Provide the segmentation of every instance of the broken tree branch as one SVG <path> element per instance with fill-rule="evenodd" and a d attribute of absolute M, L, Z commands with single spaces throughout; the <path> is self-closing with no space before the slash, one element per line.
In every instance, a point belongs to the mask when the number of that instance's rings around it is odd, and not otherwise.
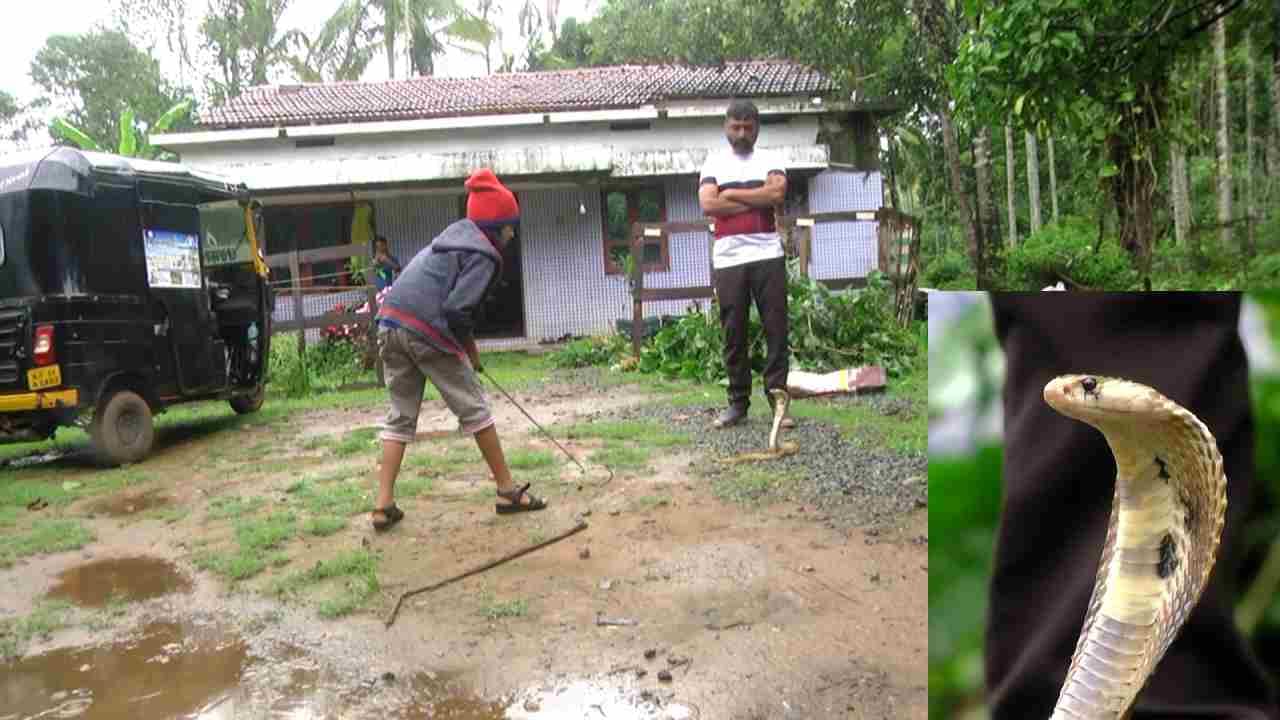
<path fill-rule="evenodd" d="M 575 527 L 549 539 L 514 552 L 439 582 L 402 593 L 385 623 L 385 628 L 390 628 L 395 621 L 402 605 L 405 600 L 416 595 L 436 590 L 455 582 L 485 571 L 565 539 L 589 527 L 585 521 L 580 521 Z"/>

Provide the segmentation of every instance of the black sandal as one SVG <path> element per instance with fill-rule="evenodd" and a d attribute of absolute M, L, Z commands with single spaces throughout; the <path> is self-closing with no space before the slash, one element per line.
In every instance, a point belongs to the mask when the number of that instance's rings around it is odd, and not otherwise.
<path fill-rule="evenodd" d="M 404 514 L 393 501 L 391 505 L 385 508 L 377 508 L 373 512 L 378 513 L 382 513 L 385 519 L 381 521 L 373 520 L 372 524 L 375 531 L 381 532 L 389 529 L 399 522 L 404 518 Z"/>
<path fill-rule="evenodd" d="M 495 507 L 497 514 L 508 514 L 534 511 L 543 509 L 548 505 L 544 500 L 531 494 L 528 495 L 530 502 L 526 504 L 520 501 L 530 487 L 527 482 L 524 486 L 511 491 L 497 491 L 497 495 L 511 501 L 510 503 L 496 503 Z"/>

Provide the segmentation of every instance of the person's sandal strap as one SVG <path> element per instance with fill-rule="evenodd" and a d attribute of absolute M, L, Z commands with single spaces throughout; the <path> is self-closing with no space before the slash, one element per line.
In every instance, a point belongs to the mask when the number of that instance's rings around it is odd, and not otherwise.
<path fill-rule="evenodd" d="M 496 491 L 499 496 L 510 501 L 510 503 L 496 503 L 495 507 L 497 514 L 508 514 L 540 510 L 546 507 L 545 501 L 531 494 L 528 495 L 529 503 L 522 503 L 521 499 L 527 492 L 532 484 L 526 483 L 523 487 L 510 491 Z"/>

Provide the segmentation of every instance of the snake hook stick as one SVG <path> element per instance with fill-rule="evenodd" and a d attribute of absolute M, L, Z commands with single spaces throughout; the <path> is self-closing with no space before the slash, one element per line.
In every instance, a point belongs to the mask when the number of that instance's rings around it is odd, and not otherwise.
<path fill-rule="evenodd" d="M 1126 380 L 1089 375 L 1063 375 L 1047 383 L 1043 399 L 1057 412 L 1085 423 L 1102 432 L 1114 456 L 1118 472 L 1106 542 L 1082 630 L 1051 719 L 1116 720 L 1123 718 L 1199 600 L 1215 562 L 1224 524 L 1227 499 L 1222 457 L 1212 433 L 1195 415 L 1150 387 Z"/>
<path fill-rule="evenodd" d="M 507 390 L 500 385 L 482 367 L 477 370 L 496 388 L 535 426 L 578 467 L 584 476 L 590 475 L 587 470 L 580 461 L 562 445 L 529 413 L 523 408 Z M 607 485 L 613 481 L 615 474 L 612 469 L 601 464 L 609 474 L 608 478 L 602 485 Z"/>
<path fill-rule="evenodd" d="M 487 570 L 565 539 L 588 528 L 588 524 L 584 521 L 579 521 L 576 526 L 549 539 L 513 552 L 495 560 L 490 561 L 441 581 L 422 587 L 402 593 L 384 624 L 388 630 L 394 623 L 405 600 L 416 595 L 433 591 L 455 582 Z"/>

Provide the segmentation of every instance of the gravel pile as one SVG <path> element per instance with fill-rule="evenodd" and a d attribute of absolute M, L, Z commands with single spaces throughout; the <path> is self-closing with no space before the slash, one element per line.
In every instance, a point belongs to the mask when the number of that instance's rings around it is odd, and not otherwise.
<path fill-rule="evenodd" d="M 800 450 L 796 454 L 748 465 L 726 466 L 716 461 L 739 454 L 766 450 L 771 422 L 763 416 L 753 416 L 735 428 L 717 429 L 710 426 L 722 406 L 669 408 L 657 404 L 595 414 L 599 419 L 649 420 L 689 436 L 703 458 L 695 468 L 709 475 L 733 473 L 752 467 L 800 477 L 799 486 L 792 492 L 796 499 L 825 509 L 838 510 L 841 517 L 856 522 L 875 523 L 890 522 L 907 512 L 927 505 L 927 458 L 922 454 L 904 456 L 888 449 L 860 448 L 842 437 L 837 427 L 815 420 L 797 417 L 797 428 L 782 433 L 782 440 L 798 443 Z M 910 408 L 907 401 L 882 395 L 844 398 L 835 402 L 868 405 L 887 415 L 901 414 Z"/>

